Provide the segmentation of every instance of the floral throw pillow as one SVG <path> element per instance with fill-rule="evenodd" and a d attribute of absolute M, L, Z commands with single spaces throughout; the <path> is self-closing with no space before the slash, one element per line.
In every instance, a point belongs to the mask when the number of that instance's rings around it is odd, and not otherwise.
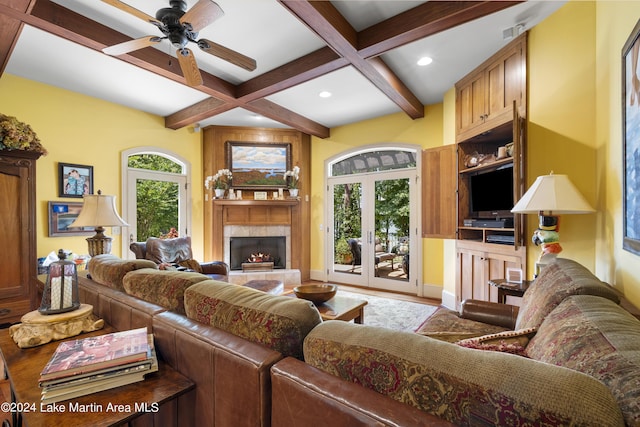
<path fill-rule="evenodd" d="M 455 343 L 463 347 L 482 350 L 505 352 L 522 356 L 526 356 L 525 349 L 530 339 L 536 332 L 538 328 L 533 327 L 512 331 L 506 331 L 458 341 Z"/>

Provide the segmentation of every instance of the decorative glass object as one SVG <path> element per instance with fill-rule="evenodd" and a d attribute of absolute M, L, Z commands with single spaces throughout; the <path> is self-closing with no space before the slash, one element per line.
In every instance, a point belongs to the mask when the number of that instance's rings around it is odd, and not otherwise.
<path fill-rule="evenodd" d="M 76 263 L 66 260 L 66 255 L 61 248 L 58 252 L 59 261 L 50 264 L 47 279 L 44 290 L 41 305 L 38 311 L 44 315 L 57 314 L 72 311 L 80 307 Z"/>

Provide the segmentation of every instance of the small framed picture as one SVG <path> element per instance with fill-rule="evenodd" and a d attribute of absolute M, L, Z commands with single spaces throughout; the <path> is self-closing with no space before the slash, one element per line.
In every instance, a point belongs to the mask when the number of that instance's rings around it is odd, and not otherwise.
<path fill-rule="evenodd" d="M 82 202 L 65 202 L 49 201 L 48 203 L 49 237 L 57 237 L 72 236 L 89 235 L 95 232 L 94 227 L 70 227 L 70 226 L 78 216 L 82 208 L 83 204 Z"/>
<path fill-rule="evenodd" d="M 267 192 L 265 191 L 255 191 L 254 194 L 254 200 L 267 200 Z"/>
<path fill-rule="evenodd" d="M 59 186 L 58 197 L 81 198 L 86 194 L 93 194 L 93 167 L 91 166 L 74 164 L 58 163 L 58 188 Z"/>
<path fill-rule="evenodd" d="M 513 283 L 517 283 L 521 284 L 523 280 L 522 275 L 523 277 L 523 274 L 522 269 L 514 268 L 507 268 L 506 271 L 507 281 Z"/>

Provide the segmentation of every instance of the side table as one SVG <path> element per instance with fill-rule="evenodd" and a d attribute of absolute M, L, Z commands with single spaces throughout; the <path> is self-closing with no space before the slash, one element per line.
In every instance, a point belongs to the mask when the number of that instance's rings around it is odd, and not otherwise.
<path fill-rule="evenodd" d="M 524 293 L 529 287 L 533 282 L 533 280 L 524 280 L 520 283 L 509 282 L 505 279 L 493 279 L 488 281 L 488 285 L 494 286 L 498 288 L 498 302 L 505 304 L 507 296 L 511 296 L 522 297 Z"/>
<path fill-rule="evenodd" d="M 54 425 L 65 426 L 120 426 L 141 415 L 160 412 L 158 416 L 169 416 L 174 409 L 169 405 L 164 413 L 164 406 L 195 387 L 194 383 L 159 359 L 159 371 L 148 375 L 143 381 L 53 404 L 41 404 L 41 391 L 38 385 L 38 380 L 42 369 L 49 360 L 59 344 L 58 341 L 31 348 L 20 349 L 5 330 L 0 330 L 0 349 L 5 368 L 5 372 L 10 381 L 12 402 L 0 408 L 0 420 L 11 415 L 13 426 L 45 427 Z M 92 336 L 114 332 L 115 328 L 105 324 L 103 330 L 90 332 L 82 336 Z"/>

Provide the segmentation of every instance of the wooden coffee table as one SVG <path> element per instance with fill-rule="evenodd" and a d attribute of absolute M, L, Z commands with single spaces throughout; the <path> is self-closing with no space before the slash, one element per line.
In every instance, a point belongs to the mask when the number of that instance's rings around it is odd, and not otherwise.
<path fill-rule="evenodd" d="M 157 412 L 163 403 L 171 401 L 194 387 L 194 383 L 161 361 L 159 361 L 159 371 L 148 375 L 144 381 L 112 389 L 49 405 L 40 405 L 41 391 L 38 385 L 40 373 L 61 341 L 55 341 L 38 347 L 21 349 L 16 345 L 6 329 L 0 331 L 0 348 L 5 366 L 6 375 L 10 379 L 12 403 L 1 405 L 0 420 L 12 419 L 12 426 L 20 426 L 24 424 L 30 427 L 59 425 L 64 426 L 111 426 L 120 425 L 147 412 Z M 102 330 L 80 335 L 69 339 L 74 339 L 105 334 L 117 331 L 107 324 Z"/>
<path fill-rule="evenodd" d="M 315 305 L 320 313 L 323 320 L 331 320 L 354 321 L 354 323 L 362 324 L 364 321 L 364 306 L 369 303 L 365 300 L 361 300 L 337 295 L 325 303 Z"/>

